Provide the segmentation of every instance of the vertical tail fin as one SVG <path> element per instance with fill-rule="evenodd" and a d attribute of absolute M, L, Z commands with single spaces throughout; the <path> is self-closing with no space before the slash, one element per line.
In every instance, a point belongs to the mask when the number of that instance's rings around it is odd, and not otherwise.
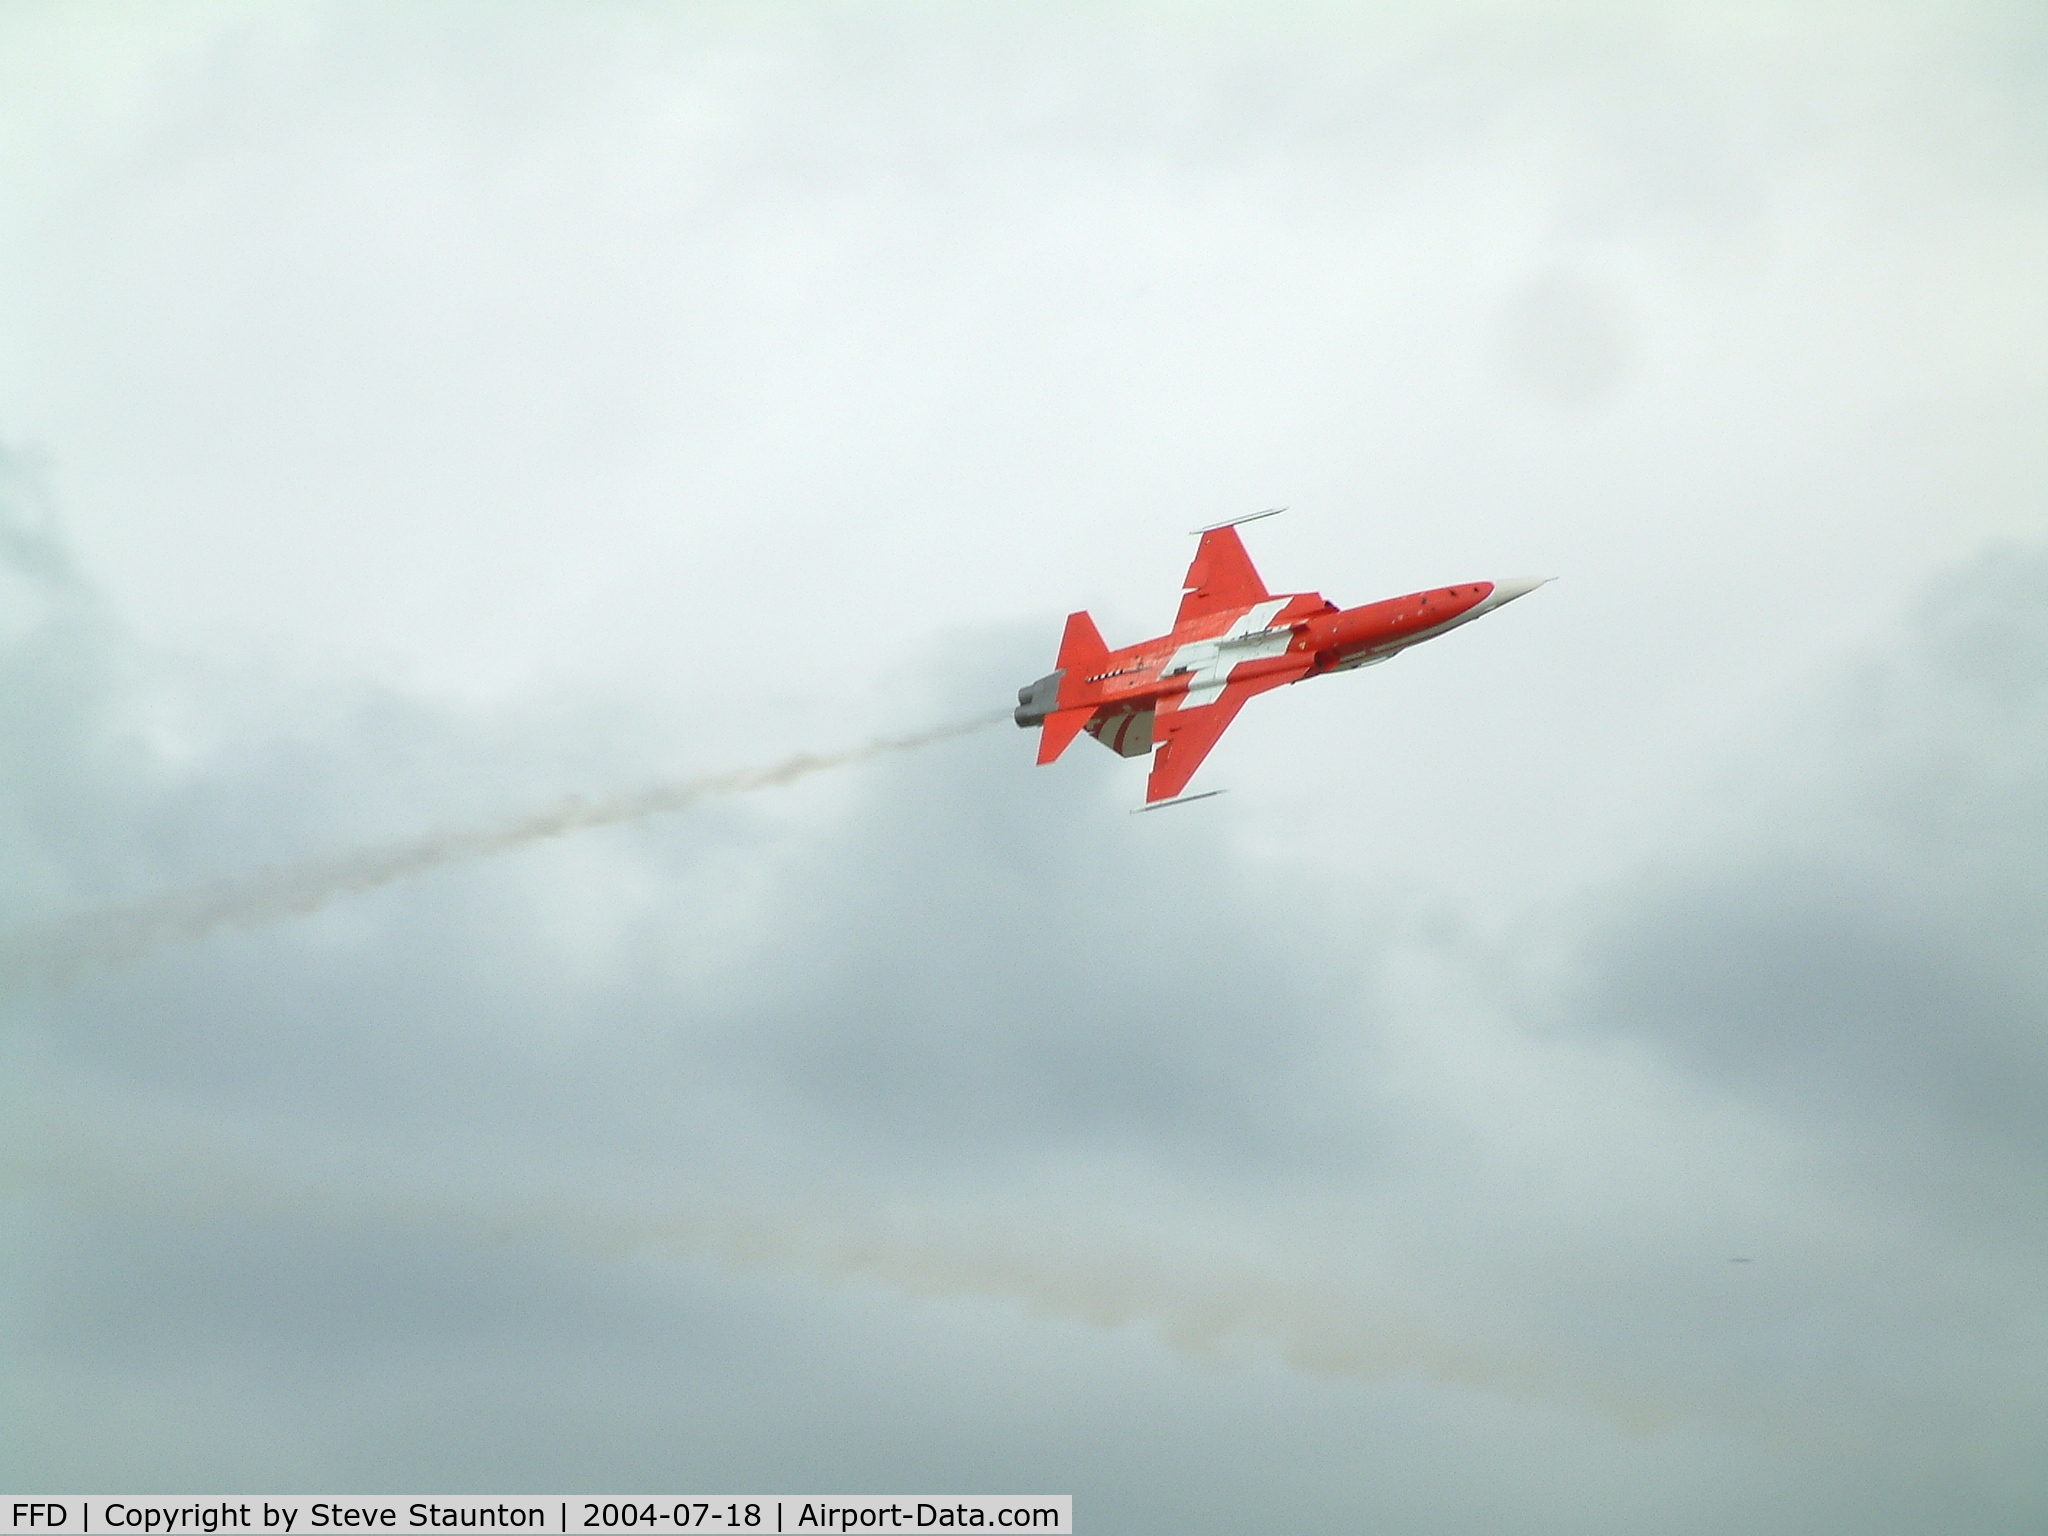
<path fill-rule="evenodd" d="M 1070 674 L 1062 688 L 1062 705 L 1069 702 L 1068 682 L 1078 687 L 1086 676 L 1101 669 L 1099 664 L 1108 657 L 1108 649 L 1090 615 L 1085 610 L 1069 614 L 1055 664 Z"/>
<path fill-rule="evenodd" d="M 1039 764 L 1054 762 L 1073 741 L 1093 713 L 1097 688 L 1086 680 L 1102 670 L 1109 652 L 1090 615 L 1085 610 L 1068 615 L 1057 658 L 1057 708 L 1045 716 L 1037 758 Z"/>

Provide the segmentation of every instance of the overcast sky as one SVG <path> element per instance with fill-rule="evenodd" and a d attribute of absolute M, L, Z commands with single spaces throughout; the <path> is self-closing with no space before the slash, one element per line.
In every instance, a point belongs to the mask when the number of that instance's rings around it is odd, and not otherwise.
<path fill-rule="evenodd" d="M 1089 1531 L 2030 1532 L 2048 1516 L 2048 22 L 2028 7 L 79 6 L 0 10 L 0 1483 L 20 1489 L 1070 1491 Z M 260 899 L 374 851 L 976 717 L 1050 667 L 1063 614 L 1087 605 L 1115 645 L 1164 628 L 1199 524 L 1284 503 L 1246 539 L 1270 586 L 1359 603 L 1426 585 L 1547 574 L 1560 582 L 1397 662 L 1259 700 L 1195 782 L 1231 794 L 1136 820 L 1144 769 L 1084 742 L 1050 769 L 1009 726 L 322 899 Z M 244 919 L 148 925 L 212 900 Z"/>

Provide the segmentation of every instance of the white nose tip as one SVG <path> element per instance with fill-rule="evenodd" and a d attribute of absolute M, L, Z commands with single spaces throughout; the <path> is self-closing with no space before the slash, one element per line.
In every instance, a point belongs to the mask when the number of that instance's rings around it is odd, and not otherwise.
<path fill-rule="evenodd" d="M 1492 595 L 1495 605 L 1502 605 L 1530 592 L 1556 578 L 1514 578 L 1495 582 Z"/>

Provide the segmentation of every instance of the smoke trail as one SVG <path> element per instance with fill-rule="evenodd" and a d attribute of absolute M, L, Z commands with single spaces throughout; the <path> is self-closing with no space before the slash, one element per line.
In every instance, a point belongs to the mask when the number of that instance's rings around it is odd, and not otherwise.
<path fill-rule="evenodd" d="M 774 764 L 656 785 L 595 801 L 571 794 L 553 806 L 491 826 L 432 833 L 408 841 L 270 868 L 155 897 L 139 904 L 86 913 L 63 921 L 0 936 L 0 990 L 35 976 L 62 982 L 85 966 L 117 964 L 164 945 L 196 942 L 222 926 L 255 924 L 312 912 L 343 895 L 365 892 L 438 867 L 499 855 L 531 844 L 677 811 L 707 797 L 739 794 L 793 783 L 812 775 L 979 731 L 1012 718 L 1006 710 L 907 735 L 880 738 L 834 754 L 801 753 Z"/>
<path fill-rule="evenodd" d="M 1147 1324 L 1169 1350 L 1196 1359 L 1226 1360 L 1237 1346 L 1266 1347 L 1301 1372 L 1332 1379 L 1372 1380 L 1409 1375 L 1509 1398 L 1557 1400 L 1633 1434 L 1668 1424 L 1676 1410 L 1618 1372 L 1487 1320 L 1448 1314 L 1364 1265 L 1336 1263 L 1275 1232 L 1231 1232 L 1212 1223 L 1198 1240 L 1118 1228 L 1043 1206 L 969 1212 L 892 1193 L 887 1202 L 848 1201 L 830 1209 L 773 1187 L 752 1186 L 744 1200 L 679 1196 L 659 1170 L 573 1169 L 530 1167 L 510 1146 L 492 1148 L 492 1171 L 478 1184 L 442 1158 L 432 1174 L 415 1158 L 388 1159 L 367 1143 L 349 1149 L 347 1172 L 305 1145 L 261 1148 L 190 1120 L 170 1126 L 49 1095 L 17 1125 L 0 1122 L 0 1189 L 52 1187 L 89 1206 L 188 1220 L 305 1221 L 337 1230 L 411 1231 L 480 1248 L 532 1242 L 605 1264 L 641 1252 L 710 1259 L 739 1271 L 804 1273 L 829 1283 L 871 1280 L 912 1299 L 982 1297 L 1102 1328 Z M 1717 1417 L 1712 1397 L 1693 1393 L 1692 1416 Z"/>

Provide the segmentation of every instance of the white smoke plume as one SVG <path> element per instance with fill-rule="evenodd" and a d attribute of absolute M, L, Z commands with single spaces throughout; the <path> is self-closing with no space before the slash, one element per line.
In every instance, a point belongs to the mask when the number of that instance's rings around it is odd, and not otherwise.
<path fill-rule="evenodd" d="M 709 1259 L 740 1270 L 799 1272 L 833 1284 L 868 1280 L 914 1298 L 978 1297 L 1104 1328 L 1148 1324 L 1169 1350 L 1222 1365 L 1250 1350 L 1271 1350 L 1297 1369 L 1326 1378 L 1371 1380 L 1410 1375 L 1509 1398 L 1557 1400 L 1633 1434 L 1670 1422 L 1674 1406 L 1607 1370 L 1480 1319 L 1449 1314 L 1373 1266 L 1311 1255 L 1306 1245 L 1222 1219 L 1197 1241 L 1139 1228 L 1115 1231 L 1032 1204 L 972 1212 L 900 1197 L 825 1207 L 785 1189 L 752 1188 L 744 1201 L 688 1196 L 655 1170 L 532 1168 L 508 1146 L 494 1149 L 492 1173 L 465 1179 L 455 1165 L 424 1173 L 414 1158 L 387 1159 L 372 1142 L 350 1147 L 345 1172 L 307 1147 L 256 1152 L 221 1127 L 175 1114 L 120 1116 L 118 1128 L 83 1139 L 69 1126 L 107 1121 L 54 1093 L 0 1133 L 0 1191 L 51 1189 L 88 1208 L 201 1221 L 232 1215 L 255 1222 L 304 1221 L 343 1231 L 365 1228 L 420 1232 L 482 1248 L 539 1243 L 602 1265 L 640 1254 Z M 1704 1399 L 1688 1406 L 1700 1418 L 1727 1417 L 1720 1405 Z"/>
<path fill-rule="evenodd" d="M 800 753 L 777 763 L 654 785 L 598 800 L 570 794 L 555 805 L 492 825 L 430 833 L 408 841 L 275 866 L 164 894 L 136 904 L 90 912 L 0 935 L 0 991 L 37 979 L 64 981 L 88 966 L 120 964 L 162 946 L 194 942 L 225 926 L 247 926 L 313 912 L 339 897 L 371 890 L 432 869 L 507 853 L 527 845 L 679 811 L 703 799 L 788 785 L 818 773 L 924 747 L 991 727 L 1012 718 L 1005 710 L 906 735 L 883 737 L 836 753 Z"/>

